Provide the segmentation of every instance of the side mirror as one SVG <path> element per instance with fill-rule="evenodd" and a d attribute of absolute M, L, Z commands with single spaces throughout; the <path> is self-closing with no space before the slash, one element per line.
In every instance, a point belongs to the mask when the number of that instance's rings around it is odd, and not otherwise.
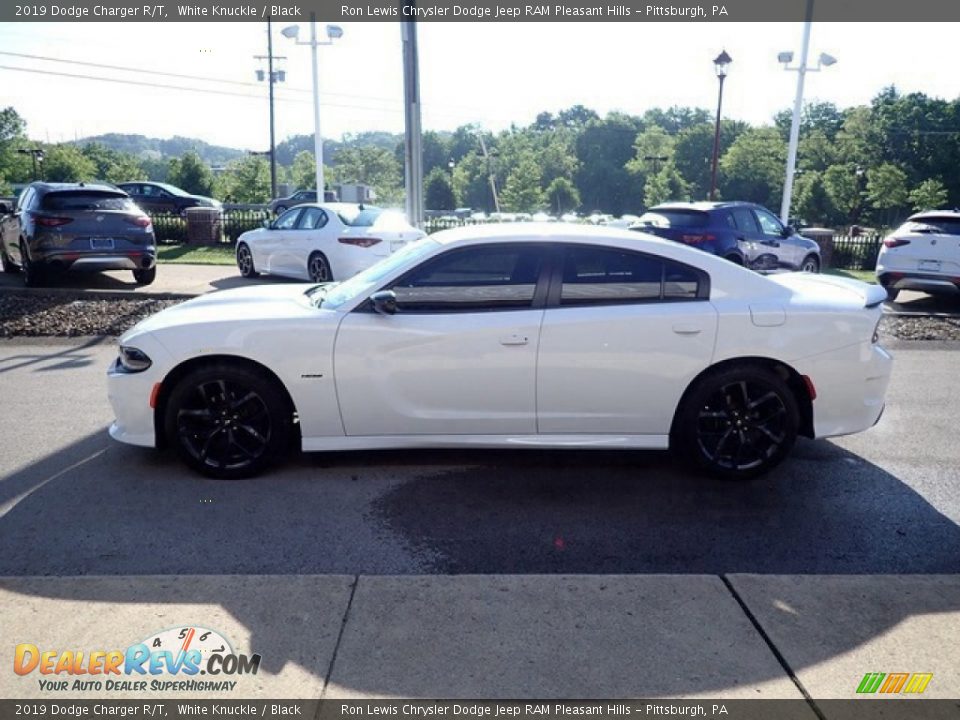
<path fill-rule="evenodd" d="M 394 315 L 397 311 L 397 301 L 395 293 L 390 290 L 384 290 L 373 294 L 370 299 L 376 312 L 383 315 Z"/>
<path fill-rule="evenodd" d="M 796 229 L 791 225 L 786 225 L 783 230 L 783 238 L 787 238 L 795 234 L 796 234 Z"/>
<path fill-rule="evenodd" d="M 274 229 L 274 224 L 272 220 L 268 218 L 267 218 L 263 220 L 262 225 L 265 229 Z"/>

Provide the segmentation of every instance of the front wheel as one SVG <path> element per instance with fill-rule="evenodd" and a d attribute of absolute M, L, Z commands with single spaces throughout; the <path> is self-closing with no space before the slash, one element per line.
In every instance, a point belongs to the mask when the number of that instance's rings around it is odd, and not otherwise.
<path fill-rule="evenodd" d="M 787 384 L 775 373 L 759 366 L 745 366 L 715 373 L 700 379 L 686 396 L 677 418 L 673 434 L 679 450 L 701 468 L 722 479 L 745 480 L 764 474 L 781 462 L 794 446 L 798 430 L 799 414 L 796 400 Z"/>
<path fill-rule="evenodd" d="M 800 267 L 800 272 L 815 273 L 820 273 L 820 260 L 814 255 L 810 255 L 805 258 Z"/>
<path fill-rule="evenodd" d="M 237 248 L 236 259 L 238 268 L 242 277 L 247 278 L 255 278 L 259 276 L 259 272 L 255 268 L 251 250 L 245 243 L 241 243 Z"/>
<path fill-rule="evenodd" d="M 165 420 L 166 437 L 174 443 L 182 460 L 192 468 L 210 477 L 221 479 L 237 479 L 257 475 L 275 461 L 282 450 L 288 447 L 292 428 L 293 412 L 277 383 L 243 366 L 219 363 L 196 369 L 184 377 L 173 389 L 166 407 Z"/>
<path fill-rule="evenodd" d="M 329 263 L 326 258 L 322 253 L 316 252 L 311 254 L 308 260 L 308 273 L 309 277 L 312 282 L 321 283 L 329 282 L 333 280 L 332 272 Z"/>

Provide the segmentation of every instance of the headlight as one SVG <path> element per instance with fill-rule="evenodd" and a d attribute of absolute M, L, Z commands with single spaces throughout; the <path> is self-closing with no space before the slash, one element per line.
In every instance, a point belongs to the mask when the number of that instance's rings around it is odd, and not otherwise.
<path fill-rule="evenodd" d="M 135 373 L 144 371 L 150 367 L 152 362 L 148 356 L 142 351 L 136 348 L 125 346 L 119 347 L 119 356 L 118 360 L 121 367 L 126 371 L 131 373 Z"/>

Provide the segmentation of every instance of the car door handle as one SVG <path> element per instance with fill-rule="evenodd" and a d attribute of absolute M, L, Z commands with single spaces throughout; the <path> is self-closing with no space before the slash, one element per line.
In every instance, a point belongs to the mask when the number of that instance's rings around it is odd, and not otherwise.
<path fill-rule="evenodd" d="M 529 339 L 526 335 L 516 334 L 511 334 L 500 337 L 500 344 L 507 346 L 514 346 L 525 345 L 529 343 Z"/>
<path fill-rule="evenodd" d="M 675 323 L 672 328 L 676 334 L 687 335 L 693 335 L 701 333 L 703 328 L 693 323 Z"/>

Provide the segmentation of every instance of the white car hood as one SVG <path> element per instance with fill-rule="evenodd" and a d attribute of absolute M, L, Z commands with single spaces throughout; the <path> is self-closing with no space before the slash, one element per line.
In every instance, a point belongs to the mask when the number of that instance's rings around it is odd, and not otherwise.
<path fill-rule="evenodd" d="M 886 292 L 881 286 L 869 284 L 854 279 L 818 274 L 793 272 L 768 275 L 768 279 L 791 290 L 805 302 L 843 307 L 861 308 L 877 306 L 886 299 Z"/>
<path fill-rule="evenodd" d="M 121 343 L 129 336 L 143 332 L 153 333 L 169 328 L 204 324 L 250 323 L 313 318 L 325 312 L 315 308 L 305 293 L 313 284 L 292 284 L 260 285 L 209 293 L 164 310 L 142 321 L 121 338 Z"/>

